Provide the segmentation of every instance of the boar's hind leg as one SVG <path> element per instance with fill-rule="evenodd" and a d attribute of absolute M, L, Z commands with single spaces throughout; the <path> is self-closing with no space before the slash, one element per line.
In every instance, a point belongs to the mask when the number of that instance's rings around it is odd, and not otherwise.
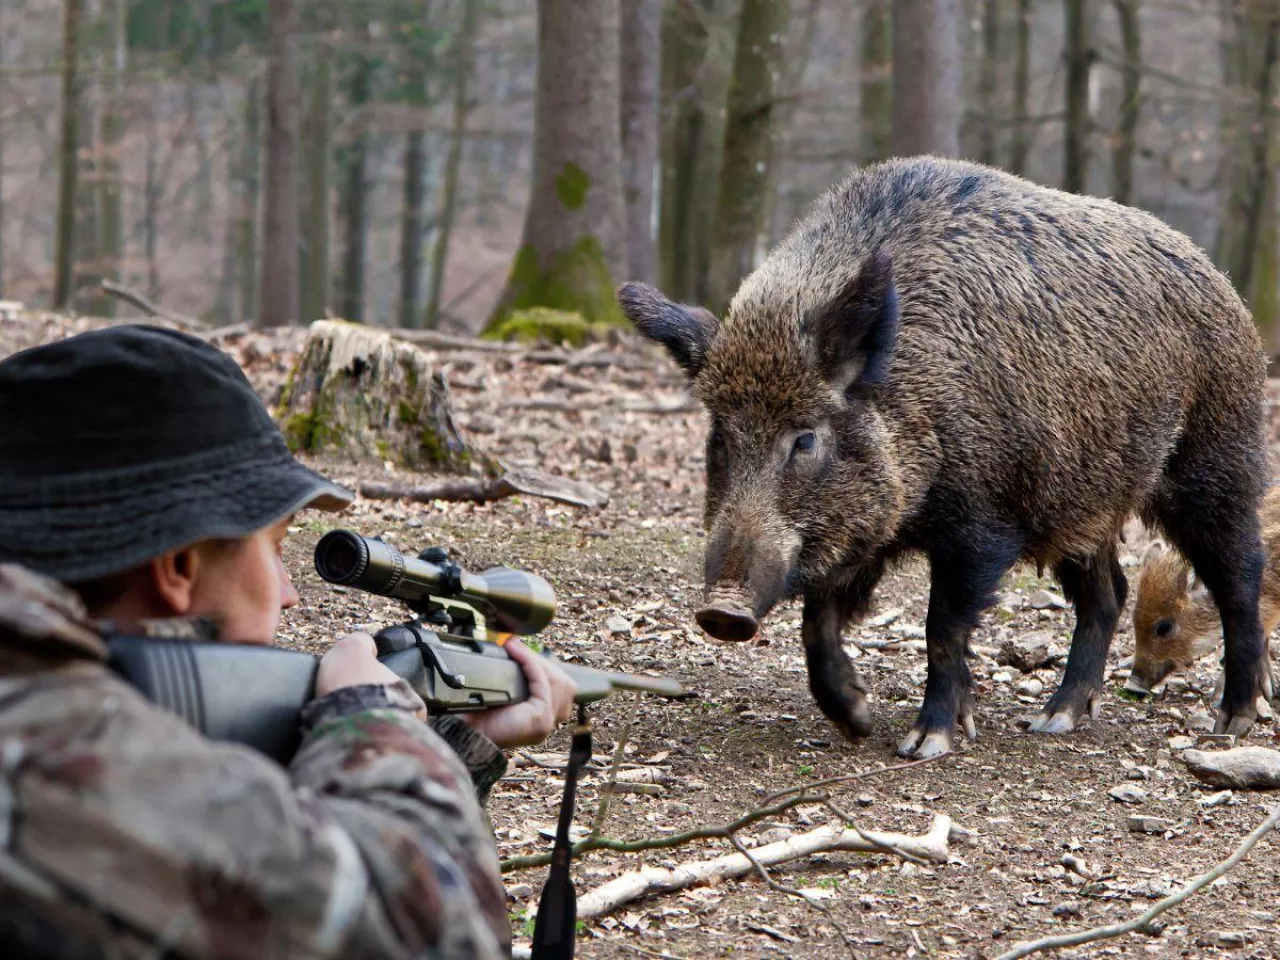
<path fill-rule="evenodd" d="M 1069 559 L 1057 565 L 1055 571 L 1066 597 L 1074 603 L 1076 620 L 1068 662 L 1062 682 L 1039 715 L 1032 720 L 1030 728 L 1033 732 L 1060 733 L 1072 731 L 1086 714 L 1096 719 L 1100 708 L 1106 658 L 1127 593 L 1127 584 L 1119 565 L 1115 544 L 1111 543 L 1098 552 L 1087 565 Z"/>
<path fill-rule="evenodd" d="M 861 577 L 847 592 L 837 598 L 820 595 L 806 595 L 802 623 L 802 633 L 811 691 L 818 706 L 848 740 L 854 741 L 871 733 L 872 723 L 866 687 L 853 664 L 842 649 L 842 630 L 850 620 L 864 611 L 880 574 L 878 570 Z"/>
<path fill-rule="evenodd" d="M 931 586 L 926 625 L 926 642 L 928 665 L 925 694 L 917 720 L 896 751 L 901 756 L 923 759 L 949 752 L 957 721 L 971 739 L 976 739 L 971 676 L 966 659 L 970 634 L 981 612 L 995 601 L 995 588 L 1019 555 L 1018 544 L 982 533 L 962 537 L 957 530 L 954 541 L 930 552 Z"/>
<path fill-rule="evenodd" d="M 1221 483 L 1212 491 L 1205 491 L 1191 501 L 1185 511 L 1165 510 L 1160 518 L 1170 538 L 1189 560 L 1197 575 L 1213 597 L 1222 620 L 1225 643 L 1223 689 L 1215 731 L 1240 736 L 1248 732 L 1257 718 L 1259 697 L 1270 700 L 1273 690 L 1259 610 L 1260 584 L 1265 561 L 1257 515 L 1247 494 L 1228 499 Z"/>

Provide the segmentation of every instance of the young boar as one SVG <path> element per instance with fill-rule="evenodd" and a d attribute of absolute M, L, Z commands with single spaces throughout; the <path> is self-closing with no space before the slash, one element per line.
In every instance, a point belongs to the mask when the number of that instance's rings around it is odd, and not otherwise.
<path fill-rule="evenodd" d="M 623 311 L 643 334 L 666 345 L 708 412 L 705 601 L 696 621 L 715 638 L 746 640 L 778 600 L 803 597 L 802 633 L 811 690 L 822 711 L 852 740 L 872 728 L 865 687 L 840 645 L 844 626 L 864 612 L 887 565 L 908 553 L 922 553 L 932 565 L 926 632 L 928 671 L 921 713 L 897 752 L 927 758 L 949 750 L 957 722 L 974 737 L 971 679 L 965 656 L 969 635 L 1006 571 L 1021 557 L 1052 568 L 1077 614 L 1066 675 L 1031 729 L 1064 732 L 1098 710 L 1105 660 L 1127 589 L 1115 552 L 1122 523 L 1135 511 L 1181 549 L 1218 600 L 1226 635 L 1225 692 L 1217 729 L 1242 733 L 1256 718 L 1254 701 L 1267 683 L 1257 596 L 1262 553 L 1256 512 L 1265 474 L 1262 431 L 1264 356 L 1249 314 L 1230 284 L 1191 241 L 1150 215 L 1102 199 L 1065 194 L 980 165 L 924 157 L 894 160 L 858 171 L 824 196 L 736 293 L 722 322 L 704 309 L 669 302 L 654 287 L 625 283 L 617 293 Z"/>
<path fill-rule="evenodd" d="M 1135 651 L 1131 675 L 1124 687 L 1131 693 L 1146 694 L 1175 671 L 1187 670 L 1195 660 L 1216 650 L 1221 639 L 1221 621 L 1212 598 L 1202 584 L 1195 580 L 1186 561 L 1175 552 L 1155 545 L 1145 555 L 1137 586 L 1134 614 Z M 1264 642 L 1280 624 L 1280 486 L 1273 486 L 1264 497 L 1260 512 L 1262 538 L 1266 559 L 1261 585 L 1260 612 Z"/>

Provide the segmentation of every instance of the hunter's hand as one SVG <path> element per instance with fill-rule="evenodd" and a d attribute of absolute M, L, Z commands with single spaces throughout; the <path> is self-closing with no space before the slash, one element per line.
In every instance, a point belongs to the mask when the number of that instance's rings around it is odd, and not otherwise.
<path fill-rule="evenodd" d="M 400 680 L 393 671 L 378 660 L 375 642 L 367 633 L 355 632 L 338 639 L 330 649 L 321 658 L 317 673 L 315 695 L 321 697 L 339 688 L 371 684 L 390 685 Z M 417 712 L 420 719 L 427 719 L 424 709 Z"/>
<path fill-rule="evenodd" d="M 513 637 L 505 643 L 505 649 L 522 668 L 528 685 L 529 698 L 519 703 L 486 711 L 458 714 L 471 727 L 486 736 L 500 747 L 513 747 L 535 744 L 545 739 L 558 725 L 572 717 L 576 686 L 563 669 L 554 661 L 536 654 Z"/>

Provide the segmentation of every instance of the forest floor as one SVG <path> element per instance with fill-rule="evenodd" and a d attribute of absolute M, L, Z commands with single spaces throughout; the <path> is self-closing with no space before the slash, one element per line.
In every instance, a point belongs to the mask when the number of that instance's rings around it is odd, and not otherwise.
<path fill-rule="evenodd" d="M 302 514 L 286 549 L 303 602 L 283 618 L 284 644 L 319 652 L 340 632 L 396 622 L 405 612 L 388 601 L 329 586 L 312 569 L 311 552 L 318 535 L 336 525 L 383 537 L 407 551 L 438 544 L 470 570 L 503 563 L 538 572 L 553 584 L 560 602 L 556 621 L 538 638 L 560 657 L 594 666 L 673 675 L 697 695 L 677 703 L 624 693 L 592 708 L 595 758 L 580 788 L 576 825 L 590 827 L 620 737 L 627 763 L 658 770 L 664 783 L 650 794 L 613 793 L 604 814 L 603 834 L 633 840 L 729 822 L 784 788 L 896 764 L 893 749 L 913 720 L 923 692 L 925 657 L 908 643 L 922 636 L 928 590 L 926 565 L 909 562 L 882 581 L 869 621 L 852 629 L 847 648 L 870 687 L 876 731 L 852 746 L 820 715 L 808 691 L 796 604 L 768 616 L 759 641 L 734 645 L 711 641 L 692 622 L 701 592 L 702 413 L 686 402 L 677 370 L 653 349 L 629 339 L 551 364 L 516 355 L 451 350 L 439 354 L 463 432 L 477 447 L 515 466 L 532 466 L 590 483 L 609 494 L 609 505 L 592 511 L 519 496 L 487 504 L 359 500 L 346 515 Z M 1120 660 L 1132 650 L 1131 601 L 1112 649 L 1102 716 L 1069 735 L 1038 736 L 1019 729 L 1056 687 L 1061 667 L 1022 675 L 980 653 L 973 663 L 980 738 L 931 763 L 831 787 L 831 795 L 865 829 L 923 833 L 939 813 L 969 833 L 953 843 L 946 864 L 909 864 L 890 854 L 825 853 L 771 869 L 776 882 L 808 891 L 824 911 L 749 876 L 631 902 L 580 927 L 580 957 L 992 957 L 1024 940 L 1125 920 L 1228 855 L 1279 798 L 1273 793 L 1220 794 L 1199 784 L 1179 760 L 1180 750 L 1203 734 L 1217 664 L 1211 656 L 1149 704 L 1122 699 Z M 1057 954 L 1093 957 L 1280 957 L 1280 837 L 1272 834 L 1238 867 L 1162 919 L 1160 928 Z M 548 851 L 561 793 L 568 729 L 535 748 L 517 752 L 488 803 L 501 855 L 507 857 Z M 978 648 L 999 647 L 1005 639 L 1045 630 L 1064 651 L 1070 642 L 1070 610 L 1032 608 L 1031 594 L 1058 586 L 1019 566 L 973 637 Z M 734 852 L 721 838 L 642 854 L 595 851 L 574 861 L 578 898 L 609 879 L 644 866 L 672 866 Z M 226 342 L 268 402 L 274 398 L 302 337 L 299 330 L 232 338 Z M 748 848 L 802 833 L 834 819 L 815 804 L 763 819 L 738 833 Z M 517 943 L 527 944 L 545 867 L 505 873 Z M 90 324 L 36 318 L 0 322 L 0 355 Z M 390 466 L 315 461 L 338 482 L 395 478 Z M 1147 534 L 1133 523 L 1122 557 L 1132 583 Z M 1130 832 L 1135 814 L 1169 821 L 1161 833 Z M 1280 729 L 1264 723 L 1247 742 L 1280 747 Z M 1099 880 L 1087 881 L 1062 866 L 1069 853 L 1088 863 Z M 858 642 L 907 641 L 895 650 L 861 649 Z M 1044 685 L 1039 695 L 1017 691 L 1032 675 Z M 1110 794 L 1117 787 L 1134 788 L 1123 803 Z"/>

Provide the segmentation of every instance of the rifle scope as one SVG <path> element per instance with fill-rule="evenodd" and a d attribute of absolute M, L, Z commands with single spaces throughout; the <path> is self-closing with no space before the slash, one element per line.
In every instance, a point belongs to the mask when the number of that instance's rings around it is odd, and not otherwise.
<path fill-rule="evenodd" d="M 477 574 L 468 572 L 457 565 L 406 557 L 392 545 L 345 530 L 334 530 L 325 534 L 316 545 L 314 563 L 317 573 L 328 582 L 398 599 L 415 608 L 424 607 L 431 598 L 455 599 L 472 606 L 500 631 L 522 635 L 534 634 L 548 625 L 556 614 L 556 600 L 552 586 L 541 577 L 504 567 L 495 567 Z"/>

